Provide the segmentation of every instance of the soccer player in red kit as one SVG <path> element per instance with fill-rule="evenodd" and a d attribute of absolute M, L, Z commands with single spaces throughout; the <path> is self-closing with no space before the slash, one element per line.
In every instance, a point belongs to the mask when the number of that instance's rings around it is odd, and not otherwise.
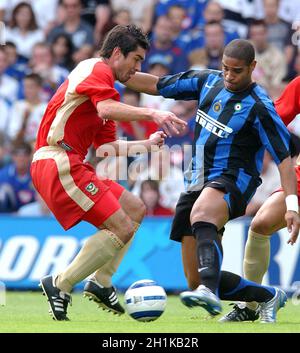
<path fill-rule="evenodd" d="M 300 204 L 300 156 L 298 156 L 297 162 L 295 169 L 297 177 L 298 189 L 298 199 L 294 194 L 287 200 L 282 189 L 276 190 L 264 203 L 260 208 L 251 223 L 248 234 L 248 238 L 246 243 L 244 259 L 244 277 L 257 283 L 261 283 L 264 276 L 268 269 L 270 260 L 270 239 L 273 233 L 288 226 L 285 219 L 286 203 L 290 202 L 290 208 L 297 212 Z M 276 100 L 275 105 L 276 111 L 282 119 L 286 126 L 300 113 L 300 77 L 297 77 L 287 85 L 281 96 Z M 223 317 L 220 321 L 253 321 L 259 318 L 259 314 L 256 310 L 257 304 L 254 302 L 246 304 L 246 307 L 240 307 L 237 303 L 233 310 Z M 297 241 L 298 233 L 288 239 L 288 243 L 292 245 Z"/>
<path fill-rule="evenodd" d="M 76 257 L 64 271 L 55 276 L 47 276 L 41 279 L 41 287 L 48 300 L 53 318 L 57 320 L 67 320 L 67 306 L 71 299 L 70 293 L 74 285 L 94 273 L 93 277 L 85 284 L 84 293 L 105 308 L 119 314 L 125 313 L 118 300 L 115 289 L 111 284 L 111 278 L 128 248 L 133 235 L 141 222 L 145 212 L 145 208 L 142 201 L 111 180 L 98 178 L 93 167 L 83 161 L 91 144 L 96 148 L 104 144 L 111 144 L 117 151 L 124 150 L 124 144 L 128 147 L 139 144 L 150 149 L 152 145 L 162 146 L 165 136 L 175 133 L 186 124 L 172 113 L 145 108 L 133 107 L 119 102 L 119 95 L 114 86 L 114 80 L 125 82 L 140 69 L 149 45 L 147 38 L 136 26 L 115 26 L 107 36 L 100 51 L 100 57 L 82 61 L 70 74 L 67 79 L 59 88 L 49 103 L 39 128 L 34 156 L 31 168 L 32 179 L 35 187 L 64 229 L 68 229 L 84 219 L 98 228 L 98 233 L 89 237 Z M 164 130 L 151 135 L 150 140 L 125 142 L 116 140 L 116 128 L 115 121 L 129 121 L 131 120 L 152 120 Z"/>

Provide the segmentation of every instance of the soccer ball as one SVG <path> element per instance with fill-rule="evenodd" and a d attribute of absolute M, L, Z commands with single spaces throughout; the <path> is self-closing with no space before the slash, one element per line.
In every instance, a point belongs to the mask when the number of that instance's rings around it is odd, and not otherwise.
<path fill-rule="evenodd" d="M 159 286 L 156 282 L 152 280 L 144 279 L 133 283 L 127 290 L 124 297 L 125 303 L 125 307 L 128 313 L 133 319 L 144 322 L 153 321 L 162 315 L 164 311 L 166 306 L 167 296 L 165 291 L 163 287 Z"/>

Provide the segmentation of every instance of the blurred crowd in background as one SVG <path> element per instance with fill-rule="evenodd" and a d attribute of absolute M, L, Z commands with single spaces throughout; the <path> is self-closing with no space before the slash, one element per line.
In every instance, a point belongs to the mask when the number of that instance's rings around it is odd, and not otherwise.
<path fill-rule="evenodd" d="M 26 216 L 50 215 L 50 212 L 32 186 L 29 170 L 38 127 L 49 100 L 74 67 L 81 61 L 98 55 L 98 51 L 107 32 L 118 24 L 125 25 L 133 23 L 141 27 L 150 39 L 151 46 L 142 67 L 143 71 L 162 76 L 192 69 L 221 69 L 221 60 L 224 46 L 233 39 L 244 38 L 250 39 L 256 50 L 257 65 L 252 78 L 264 87 L 274 100 L 278 97 L 287 83 L 300 74 L 300 0 L 104 0 L 0 0 L 0 21 L 6 25 L 1 27 L 1 41 L 5 31 L 5 39 L 0 48 L 0 213 L 11 213 Z M 179 195 L 184 189 L 183 175 L 184 147 L 192 144 L 195 113 L 197 109 L 197 101 L 176 101 L 134 92 L 117 83 L 116 88 L 120 93 L 122 101 L 130 105 L 149 107 L 171 111 L 188 122 L 186 129 L 178 136 L 166 139 L 166 144 L 172 152 L 162 150 L 155 155 L 107 158 L 103 164 L 91 150 L 87 157 L 101 174 L 105 173 L 142 198 L 150 216 L 172 216 Z M 272 159 L 266 154 L 262 177 L 263 183 L 249 205 L 246 215 L 253 216 L 270 193 L 280 185 L 279 175 Z M 158 128 L 153 122 L 141 122 L 119 123 L 118 128 L 118 137 L 133 140 L 145 140 Z M 297 143 L 300 135 L 300 126 L 296 119 L 289 127 Z M 132 173 L 124 173 L 124 169 L 136 169 L 135 178 L 131 177 Z M 101 168 L 96 167 L 100 161 Z"/>

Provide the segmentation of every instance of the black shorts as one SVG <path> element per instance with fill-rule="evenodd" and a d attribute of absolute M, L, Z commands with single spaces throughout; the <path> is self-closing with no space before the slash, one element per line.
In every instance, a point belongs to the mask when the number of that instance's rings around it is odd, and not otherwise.
<path fill-rule="evenodd" d="M 224 199 L 227 202 L 229 210 L 229 219 L 233 219 L 244 215 L 247 205 L 246 201 L 232 179 L 226 176 L 222 176 L 206 183 L 201 190 L 195 191 L 185 192 L 181 194 L 176 206 L 175 215 L 173 221 L 170 235 L 170 239 L 176 241 L 181 242 L 183 236 L 193 236 L 190 221 L 190 214 L 193 206 L 202 191 L 206 187 L 210 187 L 221 190 L 225 192 Z M 219 234 L 223 234 L 225 228 L 219 229 Z"/>

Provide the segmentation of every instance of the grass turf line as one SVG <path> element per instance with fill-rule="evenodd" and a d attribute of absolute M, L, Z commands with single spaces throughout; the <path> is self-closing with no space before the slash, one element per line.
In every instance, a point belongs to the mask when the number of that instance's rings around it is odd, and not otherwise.
<path fill-rule="evenodd" d="M 76 332 L 87 333 L 201 333 L 300 333 L 300 305 L 295 305 L 289 300 L 285 308 L 279 311 L 276 324 L 263 324 L 258 321 L 249 323 L 220 323 L 216 320 L 222 316 L 210 318 L 204 309 L 199 308 L 189 309 L 182 305 L 178 296 L 169 295 L 166 310 L 162 316 L 154 322 L 145 323 L 135 321 L 126 314 L 120 317 L 99 309 L 95 303 L 89 301 L 79 293 L 73 294 L 73 304 L 68 310 L 69 322 L 60 322 L 52 320 L 48 312 L 48 303 L 40 292 L 8 292 L 6 298 L 6 306 L 0 306 L 0 333 L 48 333 L 52 332 L 63 333 L 72 333 Z M 227 302 L 223 302 L 223 314 L 231 310 Z M 122 304 L 123 297 L 119 296 Z"/>

